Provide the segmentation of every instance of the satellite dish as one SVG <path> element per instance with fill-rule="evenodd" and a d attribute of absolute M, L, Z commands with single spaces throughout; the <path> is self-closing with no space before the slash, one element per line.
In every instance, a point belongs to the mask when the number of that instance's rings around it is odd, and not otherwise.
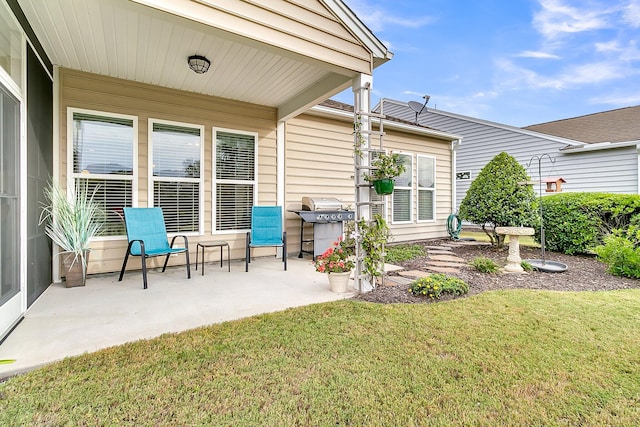
<path fill-rule="evenodd" d="M 430 96 L 426 95 L 423 97 L 425 100 L 424 104 L 414 101 L 410 101 L 409 100 L 408 105 L 416 114 L 415 122 L 417 125 L 418 121 L 418 117 L 422 112 L 426 110 L 427 103 L 429 102 Z"/>
<path fill-rule="evenodd" d="M 418 114 L 422 113 L 425 107 L 425 105 L 415 101 L 410 101 L 409 100 L 408 105 L 412 110 Z"/>

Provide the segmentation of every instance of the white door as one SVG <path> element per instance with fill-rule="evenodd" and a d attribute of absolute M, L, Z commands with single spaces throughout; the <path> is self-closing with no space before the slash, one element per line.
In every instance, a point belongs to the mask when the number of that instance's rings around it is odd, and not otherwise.
<path fill-rule="evenodd" d="M 0 339 L 9 331 L 12 326 L 20 317 L 23 311 L 20 271 L 20 218 L 19 214 L 20 206 L 19 194 L 20 170 L 19 166 L 20 140 L 20 102 L 0 84 Z"/>

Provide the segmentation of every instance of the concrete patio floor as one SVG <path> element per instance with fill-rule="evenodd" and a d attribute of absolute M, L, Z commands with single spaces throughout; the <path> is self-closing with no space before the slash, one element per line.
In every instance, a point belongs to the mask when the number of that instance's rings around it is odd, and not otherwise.
<path fill-rule="evenodd" d="M 330 292 L 327 276 L 316 272 L 309 259 L 288 259 L 288 271 L 283 271 L 282 263 L 271 257 L 252 261 L 248 274 L 245 270 L 244 261 L 231 261 L 231 273 L 215 262 L 206 264 L 204 276 L 192 266 L 192 278 L 187 280 L 185 267 L 168 268 L 164 274 L 158 268 L 148 272 L 149 289 L 143 290 L 141 271 L 126 272 L 122 282 L 118 282 L 118 273 L 90 276 L 85 287 L 65 288 L 63 283 L 51 285 L 29 309 L 21 322 L 0 346 L 0 359 L 16 359 L 13 364 L 0 364 L 0 379 L 65 358 L 137 340 L 156 337 L 164 333 L 178 332 L 202 326 L 289 308 L 351 297 L 355 292 L 340 294 Z M 353 279 L 348 288 L 353 291 Z"/>

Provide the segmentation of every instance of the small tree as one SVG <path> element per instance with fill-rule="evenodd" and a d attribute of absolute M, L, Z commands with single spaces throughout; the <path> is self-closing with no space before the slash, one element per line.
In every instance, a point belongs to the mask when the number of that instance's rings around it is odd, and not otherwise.
<path fill-rule="evenodd" d="M 459 215 L 461 219 L 481 225 L 483 230 L 489 237 L 494 246 L 503 247 L 505 236 L 495 233 L 495 227 L 506 226 L 528 226 L 533 227 L 539 225 L 539 215 L 536 207 L 537 203 L 535 193 L 532 186 L 523 184 L 528 180 L 525 169 L 511 156 L 504 151 L 492 159 L 480 172 L 471 185 L 460 206 Z M 491 229 L 486 229 L 488 224 Z"/>

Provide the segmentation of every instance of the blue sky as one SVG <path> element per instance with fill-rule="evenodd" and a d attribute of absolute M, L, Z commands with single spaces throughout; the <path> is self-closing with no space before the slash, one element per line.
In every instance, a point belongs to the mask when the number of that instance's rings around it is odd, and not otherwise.
<path fill-rule="evenodd" d="M 429 107 L 516 126 L 523 126 L 640 104 L 640 0 L 343 0 L 395 55 L 393 59 L 375 70 L 373 103 L 384 97 L 404 101 L 422 101 L 422 95 L 430 94 Z M 353 105 L 353 96 L 350 89 L 333 98 Z"/>

